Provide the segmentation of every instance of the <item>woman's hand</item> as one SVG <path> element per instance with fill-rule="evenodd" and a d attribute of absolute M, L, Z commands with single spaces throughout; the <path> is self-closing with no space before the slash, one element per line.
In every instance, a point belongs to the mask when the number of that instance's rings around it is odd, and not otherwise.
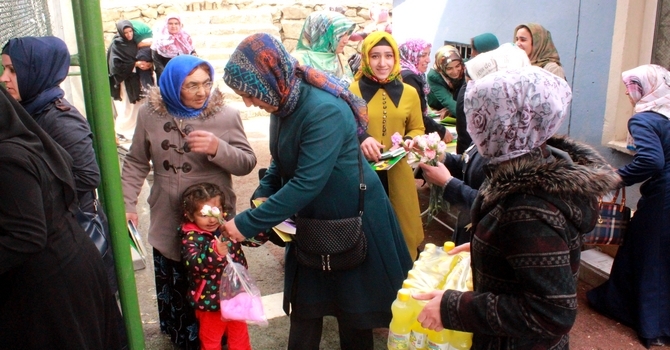
<path fill-rule="evenodd" d="M 362 142 L 360 146 L 362 151 L 364 155 L 367 160 L 376 162 L 379 161 L 379 157 L 381 156 L 381 150 L 384 146 L 372 137 L 368 137 Z"/>
<path fill-rule="evenodd" d="M 413 295 L 412 297 L 418 300 L 429 300 L 429 301 L 418 315 L 417 319 L 424 328 L 433 330 L 438 332 L 444 329 L 441 318 L 440 307 L 441 301 L 444 291 L 435 290 L 427 293 L 421 293 Z"/>
<path fill-rule="evenodd" d="M 221 226 L 220 230 L 222 235 L 236 243 L 244 241 L 246 239 L 237 228 L 234 221 L 234 217 L 233 219 L 228 221 L 224 224 Z"/>
<path fill-rule="evenodd" d="M 215 156 L 217 152 L 218 148 L 219 140 L 215 135 L 210 132 L 202 130 L 194 130 L 188 134 L 186 140 L 191 151 L 197 153 L 204 153 L 210 156 Z"/>
<path fill-rule="evenodd" d="M 443 186 L 453 177 L 450 172 L 443 163 L 439 162 L 436 166 L 429 165 L 424 163 L 419 163 L 419 167 L 423 170 L 423 176 L 425 180 L 431 184 L 439 186 Z"/>
<path fill-rule="evenodd" d="M 470 243 L 465 243 L 458 246 L 447 252 L 448 255 L 453 255 L 457 254 L 461 252 L 470 252 Z"/>
<path fill-rule="evenodd" d="M 437 112 L 438 116 L 439 114 L 439 119 L 441 120 L 450 115 L 450 113 L 449 111 L 446 107 L 438 111 Z"/>
<path fill-rule="evenodd" d="M 409 139 L 404 140 L 403 146 L 406 152 L 410 152 L 413 148 L 415 143 L 414 140 L 415 139 L 411 139 L 407 138 Z"/>
<path fill-rule="evenodd" d="M 449 130 L 446 130 L 445 135 L 443 139 L 443 143 L 444 142 L 447 144 L 452 142 L 453 140 L 453 136 Z"/>

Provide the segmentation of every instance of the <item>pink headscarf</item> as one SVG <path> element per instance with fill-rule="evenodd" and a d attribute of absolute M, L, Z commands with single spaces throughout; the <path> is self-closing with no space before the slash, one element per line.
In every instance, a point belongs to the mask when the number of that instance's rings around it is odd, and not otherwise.
<path fill-rule="evenodd" d="M 652 111 L 661 114 L 670 120 L 670 72 L 661 66 L 651 64 L 647 64 L 635 68 L 622 73 L 622 78 L 629 96 L 635 103 L 635 112 L 638 113 L 646 111 Z"/>
<path fill-rule="evenodd" d="M 183 23 L 178 15 L 171 15 L 166 18 L 162 27 L 154 31 L 154 35 L 153 42 L 151 46 L 151 50 L 156 50 L 158 54 L 164 57 L 171 58 L 185 54 L 191 54 L 194 50 L 194 49 L 190 35 L 183 30 Z M 168 30 L 168 21 L 171 19 L 177 19 L 180 24 L 180 29 L 178 33 L 174 34 L 170 34 Z"/>
<path fill-rule="evenodd" d="M 422 78 L 424 94 L 427 94 L 431 91 L 425 79 L 425 74 L 419 71 L 417 67 L 420 59 L 420 55 L 426 48 L 430 48 L 432 45 L 424 40 L 420 39 L 410 39 L 398 47 L 399 52 L 401 69 L 406 69 L 418 75 Z"/>
<path fill-rule="evenodd" d="M 539 67 L 531 66 L 511 70 L 492 73 L 478 80 L 473 80 L 468 83 L 465 95 L 464 106 L 467 122 L 467 130 L 482 156 L 489 158 L 492 165 L 521 156 L 542 145 L 556 132 L 566 116 L 572 96 L 571 89 L 565 80 Z"/>

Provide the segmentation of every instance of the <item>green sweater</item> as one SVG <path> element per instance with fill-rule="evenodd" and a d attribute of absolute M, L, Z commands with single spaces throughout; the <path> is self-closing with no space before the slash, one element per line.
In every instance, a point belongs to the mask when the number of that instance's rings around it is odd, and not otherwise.
<path fill-rule="evenodd" d="M 447 83 L 439 73 L 432 68 L 427 75 L 427 80 L 431 90 L 427 96 L 428 105 L 435 110 L 440 110 L 446 107 L 452 116 L 456 116 L 456 95 L 452 92 Z"/>

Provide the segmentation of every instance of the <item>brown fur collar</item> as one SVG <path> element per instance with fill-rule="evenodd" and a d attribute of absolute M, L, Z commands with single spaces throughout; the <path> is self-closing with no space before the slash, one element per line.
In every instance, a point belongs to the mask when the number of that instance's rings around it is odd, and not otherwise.
<path fill-rule="evenodd" d="M 169 113 L 162 99 L 160 92 L 160 88 L 158 86 L 154 86 L 149 89 L 147 96 L 148 104 L 158 117 L 163 118 L 171 118 L 175 117 Z M 219 112 L 225 104 L 224 95 L 218 88 L 214 88 L 211 93 L 210 98 L 207 105 L 198 116 L 192 119 L 199 118 L 205 119 Z"/>
<path fill-rule="evenodd" d="M 621 180 L 619 176 L 596 150 L 587 145 L 578 142 L 565 137 L 552 137 L 546 144 L 567 152 L 572 160 L 572 165 L 568 160 L 556 158 L 556 162 L 544 163 L 531 153 L 490 167 L 489 184 L 480 190 L 483 197 L 483 206 L 495 205 L 502 198 L 512 193 L 526 193 L 531 194 L 541 192 L 557 195 L 564 198 L 572 198 L 577 197 L 586 198 L 603 195 L 620 186 Z"/>

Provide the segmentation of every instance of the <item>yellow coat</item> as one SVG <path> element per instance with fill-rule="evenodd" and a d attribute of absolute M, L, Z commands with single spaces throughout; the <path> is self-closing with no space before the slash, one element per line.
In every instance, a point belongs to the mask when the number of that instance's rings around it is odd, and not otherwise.
<path fill-rule="evenodd" d="M 403 92 L 397 108 L 393 103 L 384 90 L 380 88 L 368 103 L 369 123 L 367 133 L 384 145 L 384 152 L 392 146 L 391 137 L 396 131 L 404 137 L 414 137 L 425 133 L 419 96 L 415 89 L 409 85 L 403 83 Z M 416 186 L 412 169 L 405 161 L 401 161 L 389 170 L 388 176 L 389 196 L 392 205 L 395 211 L 411 256 L 416 260 L 418 247 L 424 239 L 424 234 Z M 349 89 L 360 98 L 361 94 L 358 80 L 350 85 Z M 386 110 L 386 130 L 384 133 L 384 110 Z"/>

